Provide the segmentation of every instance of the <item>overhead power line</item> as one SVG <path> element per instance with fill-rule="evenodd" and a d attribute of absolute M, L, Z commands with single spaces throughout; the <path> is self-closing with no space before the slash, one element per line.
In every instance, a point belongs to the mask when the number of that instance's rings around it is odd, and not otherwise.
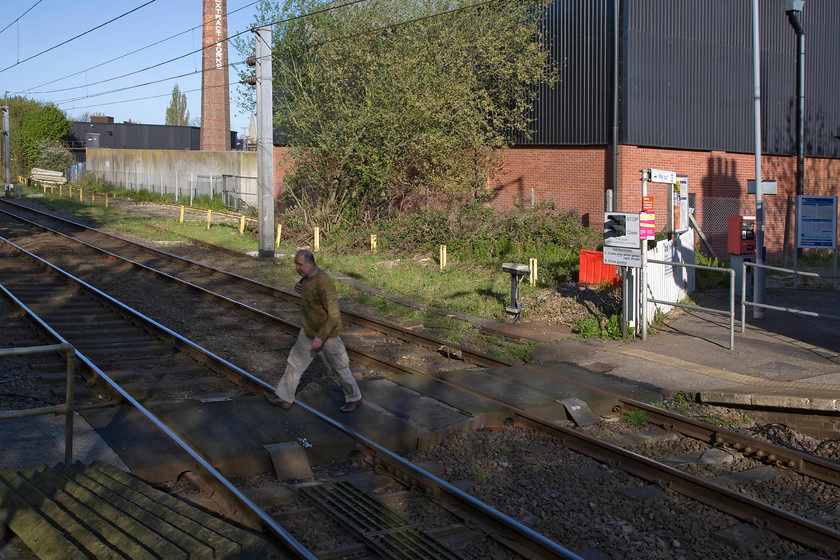
<path fill-rule="evenodd" d="M 30 11 L 38 5 L 43 0 L 37 0 L 34 4 L 23 13 L 1 30 L 0 29 L 0 34 L 1 34 L 17 22 Z"/>
<path fill-rule="evenodd" d="M 183 77 L 193 75 L 201 72 L 201 69 L 196 71 L 175 75 L 157 80 L 98 93 L 71 98 L 55 102 L 58 105 L 70 104 L 82 100 L 120 92 L 130 89 L 151 85 L 158 83 L 169 81 Z M 51 93 L 83 88 L 93 85 L 97 85 L 147 71 L 192 55 L 202 51 L 207 47 L 200 48 L 180 56 L 134 71 L 115 77 L 102 80 L 97 82 L 71 88 L 40 92 L 31 92 L 39 94 Z M 367 31 L 361 34 L 376 33 L 381 32 L 382 29 L 399 27 L 407 24 L 449 14 L 471 8 L 477 7 L 495 2 L 496 0 L 479 0 L 473 4 L 436 13 L 388 25 Z M 266 24 L 270 26 L 286 23 L 343 8 L 358 4 L 368 0 L 351 0 L 343 4 L 333 4 L 325 8 L 279 20 Z M 171 95 L 171 91 L 164 94 L 140 97 L 116 102 L 99 103 L 94 105 L 79 107 L 71 107 L 74 109 L 87 108 L 102 105 L 109 105 L 139 101 L 160 97 L 167 97 Z M 133 54 L 152 45 L 151 44 L 116 58 L 108 62 Z M 253 30 L 252 29 L 240 32 L 226 38 L 224 41 L 228 41 L 233 38 Z M 258 0 L 231 12 L 228 15 L 260 2 Z M 359 35 L 350 35 L 333 39 L 327 42 L 346 39 Z M 172 36 L 171 38 L 196 29 L 197 26 Z M 189 93 L 202 90 L 198 87 L 197 89 L 183 90 L 183 93 Z M 135 11 L 155 1 L 152 0 L 131 11 Z M 94 28 L 74 38 L 75 39 L 97 28 Z M 96 68 L 107 63 L 107 62 L 91 67 L 90 69 Z M 228 63 L 230 67 L 243 62 Z M 43 52 L 45 53 L 61 45 L 57 45 Z M 232 82 L 225 85 L 225 87 L 229 87 L 233 83 L 240 83 L 238 82 Z M 54 80 L 41 85 L 45 85 L 59 80 Z M 84 70 L 76 73 L 81 73 L 88 70 Z M 71 40 L 60 43 L 65 44 Z M 119 18 L 115 18 L 112 22 Z M 125 15 L 132 12 L 127 12 Z M 30 57 L 28 60 L 35 57 Z"/>
<path fill-rule="evenodd" d="M 27 89 L 26 92 L 30 92 L 35 94 L 50 93 L 49 91 L 45 92 L 32 91 L 45 86 L 89 71 L 132 55 L 180 36 L 202 28 L 205 21 L 201 24 L 175 34 L 163 39 L 157 40 L 144 46 L 106 61 L 87 68 Z M 240 11 L 259 3 L 260 0 L 257 0 L 227 13 L 227 17 Z M 116 79 L 130 75 L 126 74 L 111 79 Z M 86 86 L 77 86 L 80 87 L 86 87 L 93 84 L 86 84 Z M 108 80 L 103 80 L 96 83 L 101 83 Z M 65 91 L 63 90 L 53 90 L 56 91 Z M 154 68 L 155 66 L 149 67 Z"/>
<path fill-rule="evenodd" d="M 147 2 L 139 6 L 112 19 L 75 36 L 47 49 L 0 70 L 0 74 L 9 69 L 24 63 L 64 45 L 120 19 L 144 7 L 157 1 L 158 0 L 150 0 Z"/>

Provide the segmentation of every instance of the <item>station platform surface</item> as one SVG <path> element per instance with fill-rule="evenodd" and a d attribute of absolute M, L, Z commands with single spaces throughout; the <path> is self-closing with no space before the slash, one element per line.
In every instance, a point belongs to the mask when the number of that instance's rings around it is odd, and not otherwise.
<path fill-rule="evenodd" d="M 753 308 L 747 307 L 744 330 L 741 334 L 740 302 L 736 302 L 733 345 L 730 350 L 730 324 L 727 316 L 696 310 L 678 310 L 644 340 L 637 338 L 615 341 L 565 338 L 539 343 L 532 356 L 539 361 L 568 361 L 604 375 L 642 384 L 673 394 L 682 391 L 700 395 L 702 402 L 721 405 L 751 403 L 762 406 L 797 407 L 807 410 L 840 412 L 840 320 L 763 308 L 763 318 L 753 318 Z M 765 303 L 774 306 L 840 316 L 840 292 L 778 289 L 767 291 Z M 699 305 L 716 309 L 728 309 L 728 293 L 704 293 L 699 299 Z"/>

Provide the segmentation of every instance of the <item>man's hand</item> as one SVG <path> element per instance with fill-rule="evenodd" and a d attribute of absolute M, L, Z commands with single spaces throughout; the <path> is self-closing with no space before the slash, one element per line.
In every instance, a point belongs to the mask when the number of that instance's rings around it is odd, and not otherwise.
<path fill-rule="evenodd" d="M 312 339 L 312 345 L 311 345 L 313 350 L 318 350 L 322 347 L 323 343 L 323 341 L 317 336 Z"/>
<path fill-rule="evenodd" d="M 294 288 L 295 292 L 300 294 L 302 291 L 302 281 L 298 281 L 295 285 Z"/>

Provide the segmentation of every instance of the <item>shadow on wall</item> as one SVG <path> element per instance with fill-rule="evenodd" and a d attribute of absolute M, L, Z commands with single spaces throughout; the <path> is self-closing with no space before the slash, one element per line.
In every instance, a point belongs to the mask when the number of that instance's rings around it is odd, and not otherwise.
<path fill-rule="evenodd" d="M 530 200 L 530 193 L 526 199 L 524 192 L 524 180 L 522 176 L 518 177 L 505 183 L 498 183 L 494 188 L 487 190 L 490 194 L 490 200 L 495 201 L 503 193 L 509 193 L 511 200 L 511 205 L 516 198 L 522 201 Z"/>

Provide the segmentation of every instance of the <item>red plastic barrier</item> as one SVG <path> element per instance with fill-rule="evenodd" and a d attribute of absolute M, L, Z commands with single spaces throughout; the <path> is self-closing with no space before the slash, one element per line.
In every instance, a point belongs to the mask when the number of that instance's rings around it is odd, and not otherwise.
<path fill-rule="evenodd" d="M 603 253 L 599 251 L 580 250 L 579 271 L 579 283 L 585 283 L 598 284 L 610 282 L 611 283 L 618 283 L 620 280 L 617 274 L 617 266 L 613 265 L 605 265 L 603 262 Z"/>

